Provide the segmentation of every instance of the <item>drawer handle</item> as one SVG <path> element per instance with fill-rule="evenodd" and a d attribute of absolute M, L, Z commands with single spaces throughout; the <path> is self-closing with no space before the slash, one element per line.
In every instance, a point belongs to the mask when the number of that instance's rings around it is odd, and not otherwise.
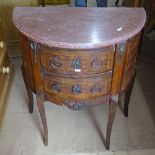
<path fill-rule="evenodd" d="M 78 94 L 81 93 L 81 89 L 79 85 L 73 85 L 72 90 L 72 91 L 74 94 Z"/>
<path fill-rule="evenodd" d="M 78 59 L 73 59 L 72 63 L 72 67 L 75 69 L 81 69 L 81 67 L 80 60 Z"/>
<path fill-rule="evenodd" d="M 91 92 L 92 94 L 97 93 L 101 93 L 102 89 L 100 86 L 94 86 L 91 90 Z"/>
<path fill-rule="evenodd" d="M 61 87 L 59 83 L 54 83 L 54 85 L 53 83 L 51 87 L 53 91 L 58 93 L 61 92 Z"/>
<path fill-rule="evenodd" d="M 3 48 L 4 46 L 4 41 L 0 41 L 0 48 Z"/>
<path fill-rule="evenodd" d="M 51 61 L 51 65 L 53 68 L 57 68 L 61 66 L 62 65 L 61 61 L 59 57 L 53 57 Z"/>
<path fill-rule="evenodd" d="M 91 63 L 91 66 L 94 67 L 99 67 L 103 66 L 103 62 L 102 61 L 98 59 L 94 59 Z"/>
<path fill-rule="evenodd" d="M 6 74 L 5 73 L 9 74 L 11 72 L 10 67 L 3 67 L 1 68 L 0 69 L 0 73 Z"/>

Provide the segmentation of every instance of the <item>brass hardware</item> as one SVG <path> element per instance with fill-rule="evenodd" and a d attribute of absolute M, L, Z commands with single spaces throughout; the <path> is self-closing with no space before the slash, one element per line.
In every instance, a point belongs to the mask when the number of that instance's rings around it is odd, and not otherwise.
<path fill-rule="evenodd" d="M 37 43 L 33 42 L 31 42 L 30 45 L 33 52 L 33 57 L 36 64 L 36 57 L 37 47 Z"/>
<path fill-rule="evenodd" d="M 119 95 L 114 95 L 116 96 L 111 96 L 111 98 L 114 102 L 118 103 L 119 99 Z"/>
<path fill-rule="evenodd" d="M 81 93 L 81 89 L 79 85 L 74 85 L 72 88 L 72 92 L 75 94 L 77 94 Z"/>
<path fill-rule="evenodd" d="M 72 63 L 72 67 L 76 70 L 77 69 L 81 69 L 81 67 L 80 60 L 78 59 L 73 59 Z"/>
<path fill-rule="evenodd" d="M 54 85 L 53 83 L 51 87 L 53 91 L 59 93 L 57 92 L 61 92 L 61 87 L 59 83 L 54 83 Z"/>
<path fill-rule="evenodd" d="M 83 101 L 77 102 L 66 100 L 64 101 L 64 105 L 68 106 L 70 109 L 75 110 L 79 110 L 83 107 L 84 107 L 86 103 Z"/>
<path fill-rule="evenodd" d="M 3 48 L 4 46 L 4 41 L 0 41 L 0 48 Z"/>
<path fill-rule="evenodd" d="M 57 68 L 61 66 L 62 65 L 61 61 L 59 57 L 53 57 L 51 61 L 51 63 L 50 63 L 53 68 Z"/>
<path fill-rule="evenodd" d="M 95 86 L 91 89 L 91 93 L 101 93 L 102 89 L 100 86 Z"/>
<path fill-rule="evenodd" d="M 118 56 L 118 64 L 122 63 L 121 62 L 121 60 L 123 53 L 125 45 L 126 42 L 125 42 L 118 44 L 118 51 L 119 49 L 118 53 L 119 51 Z"/>
<path fill-rule="evenodd" d="M 102 61 L 98 59 L 94 59 L 91 63 L 91 66 L 94 67 L 100 67 L 104 64 L 103 63 Z"/>
<path fill-rule="evenodd" d="M 0 69 L 0 73 L 4 73 L 2 74 L 8 73 L 6 74 L 10 73 L 10 67 L 3 67 L 1 68 Z"/>

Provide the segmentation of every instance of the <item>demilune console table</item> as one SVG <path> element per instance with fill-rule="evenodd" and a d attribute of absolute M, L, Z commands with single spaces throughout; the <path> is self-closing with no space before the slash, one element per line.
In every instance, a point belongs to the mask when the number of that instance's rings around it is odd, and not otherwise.
<path fill-rule="evenodd" d="M 49 7 L 45 8 L 37 7 L 16 7 L 13 12 L 13 21 L 19 33 L 22 45 L 23 64 L 22 69 L 23 76 L 29 100 L 29 112 L 33 113 L 33 92 L 36 93 L 38 106 L 43 126 L 44 134 L 44 141 L 45 145 L 48 145 L 48 132 L 44 107 L 44 101 L 50 101 L 53 103 L 60 105 L 64 105 L 74 110 L 78 110 L 88 106 L 96 106 L 102 104 L 109 104 L 109 112 L 106 139 L 106 149 L 109 149 L 110 143 L 110 136 L 116 108 L 119 98 L 122 93 L 125 93 L 125 101 L 124 105 L 125 109 L 125 114 L 127 115 L 128 104 L 135 75 L 135 67 L 136 57 L 139 45 L 141 31 L 144 25 L 146 18 L 145 12 L 143 8 L 71 8 Z"/>

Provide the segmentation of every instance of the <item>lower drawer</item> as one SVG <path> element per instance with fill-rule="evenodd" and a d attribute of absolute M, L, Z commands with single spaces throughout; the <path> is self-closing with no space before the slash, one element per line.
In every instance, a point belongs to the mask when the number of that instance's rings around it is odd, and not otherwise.
<path fill-rule="evenodd" d="M 81 78 L 77 78 L 61 77 L 57 75 L 45 76 L 43 80 L 44 86 L 44 91 L 49 93 L 53 94 L 58 97 L 68 98 L 77 99 L 86 99 L 92 97 L 100 96 L 102 95 L 106 95 L 110 93 L 111 78 L 111 74 L 110 72 L 105 74 L 94 75 L 90 77 Z"/>
<path fill-rule="evenodd" d="M 7 55 L 7 53 L 4 58 L 2 59 L 4 59 L 2 64 L 1 64 L 0 68 L 5 67 L 9 67 L 10 69 L 10 73 L 0 73 L 0 117 L 1 119 L 1 115 L 4 107 L 5 107 L 5 103 L 4 105 L 7 96 L 8 94 L 7 95 L 9 88 L 9 86 L 11 82 L 13 74 L 13 66 L 10 64 L 9 59 Z"/>
<path fill-rule="evenodd" d="M 42 1 L 44 1 L 44 4 L 47 5 L 54 5 L 65 4 L 69 4 L 70 1 L 68 0 L 39 0 L 39 4 L 42 4 Z"/>

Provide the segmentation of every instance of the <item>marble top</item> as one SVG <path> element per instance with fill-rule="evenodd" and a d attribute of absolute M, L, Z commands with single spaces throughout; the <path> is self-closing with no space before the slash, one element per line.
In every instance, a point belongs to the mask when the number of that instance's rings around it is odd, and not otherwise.
<path fill-rule="evenodd" d="M 50 47 L 62 48 L 77 49 L 88 49 L 99 48 L 125 41 L 140 32 L 144 25 L 145 24 L 146 16 L 145 12 L 143 8 L 128 8 L 124 7 L 98 8 L 86 8 L 64 7 L 16 7 L 13 12 L 13 21 L 17 29 L 26 36 L 34 41 L 39 43 L 44 44 Z"/>

